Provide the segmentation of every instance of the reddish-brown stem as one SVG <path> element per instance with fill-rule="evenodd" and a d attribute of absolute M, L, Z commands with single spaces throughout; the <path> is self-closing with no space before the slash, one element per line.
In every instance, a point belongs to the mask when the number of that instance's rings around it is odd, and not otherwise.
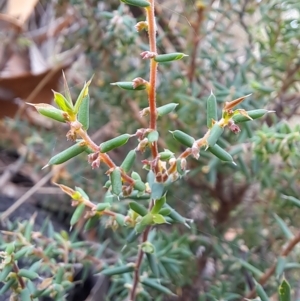
<path fill-rule="evenodd" d="M 158 63 L 153 59 L 151 59 L 150 66 L 150 76 L 148 92 L 148 96 L 150 115 L 150 129 L 156 130 L 157 125 L 156 120 L 157 120 L 156 99 L 156 89 L 157 69 Z M 150 6 L 146 8 L 146 12 L 148 24 L 148 32 L 149 38 L 150 52 L 157 53 L 156 40 L 156 33 L 155 12 L 155 8 L 154 4 L 155 0 L 149 0 Z M 140 247 L 138 253 L 134 275 L 133 284 L 129 297 L 129 301 L 135 301 L 138 284 L 140 279 L 139 275 L 144 253 Z M 158 156 L 158 147 L 157 142 L 151 143 L 151 150 L 153 159 L 156 159 Z M 142 242 L 147 242 L 149 232 L 151 228 L 150 225 L 143 233 Z M 153 201 L 151 201 L 149 205 L 150 210 L 153 206 Z"/>
<path fill-rule="evenodd" d="M 77 134 L 85 141 L 89 148 L 90 148 L 95 152 L 99 152 L 99 146 L 93 142 L 93 141 L 89 136 L 86 131 L 84 131 L 81 127 L 78 131 L 77 129 Z M 114 162 L 111 159 L 106 153 L 99 153 L 101 160 L 102 161 L 110 168 L 115 168 L 116 166 Z M 121 170 L 122 177 L 124 181 L 130 184 L 134 184 L 134 180 L 124 172 L 122 171 Z"/>
<path fill-rule="evenodd" d="M 156 130 L 157 125 L 156 124 L 157 117 L 156 104 L 156 87 L 157 69 L 158 63 L 153 59 L 151 59 L 150 66 L 150 76 L 148 92 L 148 97 L 150 113 L 150 129 Z M 155 15 L 154 0 L 150 0 L 150 6 L 146 10 L 148 25 L 149 44 L 150 48 L 150 52 L 157 53 L 156 40 L 156 30 Z M 153 158 L 156 158 L 158 155 L 158 151 L 157 142 L 154 142 L 151 146 L 151 150 Z"/>
<path fill-rule="evenodd" d="M 286 257 L 294 248 L 300 241 L 300 232 L 298 232 L 289 242 L 287 246 L 281 251 L 280 256 L 282 257 Z M 277 264 L 275 263 L 264 273 L 258 281 L 261 285 L 264 285 L 273 274 L 275 273 Z M 248 300 L 253 298 L 256 294 L 256 290 L 254 289 L 250 291 L 242 300 Z"/>
<path fill-rule="evenodd" d="M 84 140 L 88 147 L 92 149 L 94 152 L 98 152 L 99 150 L 99 146 L 93 142 L 91 138 L 89 136 L 86 131 L 85 131 L 81 128 L 77 130 L 77 134 Z"/>
<path fill-rule="evenodd" d="M 144 253 L 141 248 L 140 248 L 138 252 L 134 274 L 134 279 L 133 284 L 130 295 L 129 301 L 134 301 L 136 296 L 137 287 L 139 282 L 139 278 L 140 268 L 142 261 Z M 143 242 L 147 241 L 149 230 L 150 232 L 150 227 L 149 227 L 144 231 L 142 239 Z"/>
<path fill-rule="evenodd" d="M 25 288 L 25 284 L 23 279 L 22 277 L 18 275 L 19 271 L 19 269 L 16 263 L 14 261 L 13 266 L 13 271 L 17 274 L 17 278 L 20 285 L 23 290 Z"/>

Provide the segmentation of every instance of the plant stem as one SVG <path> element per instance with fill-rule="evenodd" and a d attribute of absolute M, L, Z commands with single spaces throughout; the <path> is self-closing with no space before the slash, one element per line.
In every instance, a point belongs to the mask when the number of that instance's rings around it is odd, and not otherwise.
<path fill-rule="evenodd" d="M 150 76 L 148 93 L 148 97 L 150 113 L 150 129 L 156 130 L 157 126 L 156 93 L 157 68 L 158 64 L 154 59 L 151 59 L 150 64 Z M 150 6 L 146 8 L 146 13 L 148 24 L 148 32 L 149 38 L 150 52 L 157 53 L 156 40 L 156 33 L 155 12 L 155 8 L 154 4 L 155 0 L 149 0 Z M 137 288 L 139 281 L 140 268 L 142 263 L 144 252 L 139 247 L 134 274 L 133 285 L 129 297 L 129 301 L 135 301 Z M 151 150 L 153 159 L 158 158 L 158 146 L 156 141 L 151 144 Z M 150 225 L 143 233 L 142 242 L 146 242 L 151 228 Z M 150 211 L 153 206 L 154 202 L 152 200 L 149 205 Z"/>
<path fill-rule="evenodd" d="M 18 275 L 19 271 L 18 265 L 14 262 L 13 265 L 13 270 L 17 275 L 17 279 L 22 289 L 26 288 L 25 287 L 25 284 L 23 278 Z"/>
<path fill-rule="evenodd" d="M 153 59 L 151 59 L 150 64 L 150 77 L 149 84 L 148 97 L 150 113 L 150 129 L 156 130 L 157 125 L 156 122 L 157 118 L 156 103 L 156 91 L 157 69 L 158 63 Z M 150 0 L 150 6 L 146 10 L 148 25 L 149 44 L 150 48 L 150 52 L 157 53 L 156 40 L 156 32 L 155 13 L 155 9 L 154 4 L 155 0 Z M 153 158 L 156 158 L 158 154 L 157 142 L 154 142 L 151 146 L 151 150 Z"/>
<path fill-rule="evenodd" d="M 129 301 L 135 301 L 137 288 L 139 281 L 139 272 L 143 257 L 144 253 L 140 247 L 139 249 L 136 262 L 136 267 L 134 273 L 134 279 L 132 288 L 130 294 Z M 144 242 L 147 241 L 147 238 L 151 227 L 148 227 L 143 233 L 142 241 Z"/>
<path fill-rule="evenodd" d="M 300 232 L 298 232 L 289 242 L 287 246 L 284 248 L 280 254 L 281 257 L 286 257 L 294 248 L 300 241 Z M 267 281 L 274 273 L 276 270 L 276 264 L 275 262 L 262 276 L 258 281 L 261 285 L 264 285 Z M 254 289 L 248 293 L 242 300 L 248 300 L 253 298 L 256 294 L 256 290 Z"/>

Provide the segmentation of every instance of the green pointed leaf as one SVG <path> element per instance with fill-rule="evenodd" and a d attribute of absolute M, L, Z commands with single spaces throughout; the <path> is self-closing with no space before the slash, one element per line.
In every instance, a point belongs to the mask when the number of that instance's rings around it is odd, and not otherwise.
<path fill-rule="evenodd" d="M 132 136 L 129 134 L 124 134 L 107 141 L 100 144 L 100 151 L 103 153 L 105 153 L 121 146 L 122 146 L 127 143 L 129 139 Z"/>
<path fill-rule="evenodd" d="M 78 97 L 76 101 L 74 109 L 74 113 L 76 114 L 78 113 L 84 99 L 85 98 L 88 96 L 89 96 L 89 86 L 92 80 L 92 78 L 86 83 L 85 84 Z"/>
<path fill-rule="evenodd" d="M 72 104 L 68 102 L 68 100 L 60 93 L 53 91 L 54 95 L 54 100 L 60 109 L 72 115 L 74 115 L 74 108 Z"/>
<path fill-rule="evenodd" d="M 169 103 L 167 104 L 157 108 L 157 112 L 158 116 L 163 116 L 168 114 L 174 111 L 178 105 L 178 103 Z"/>
<path fill-rule="evenodd" d="M 173 136 L 173 138 L 182 144 L 188 147 L 192 147 L 192 146 L 195 141 L 195 139 L 187 134 L 179 130 L 174 130 L 176 131 L 169 131 Z"/>
<path fill-rule="evenodd" d="M 146 89 L 146 85 L 144 84 L 140 85 L 135 88 L 134 89 L 133 82 L 117 82 L 115 83 L 111 83 L 111 85 L 115 85 L 123 89 L 128 90 L 133 90 L 131 91 L 140 90 L 144 90 Z"/>
<path fill-rule="evenodd" d="M 210 147 L 214 146 L 218 140 L 221 136 L 224 130 L 224 128 L 219 126 L 219 124 L 215 123 L 217 124 L 214 124 L 210 131 L 209 137 L 207 138 L 207 142 Z"/>
<path fill-rule="evenodd" d="M 156 224 L 162 224 L 167 223 L 164 216 L 159 214 L 153 214 L 153 222 Z"/>
<path fill-rule="evenodd" d="M 255 281 L 255 288 L 258 296 L 260 297 L 261 301 L 270 301 L 268 296 L 261 285 Z"/>
<path fill-rule="evenodd" d="M 252 273 L 254 273 L 252 274 L 258 278 L 261 278 L 263 276 L 263 272 L 258 269 L 246 261 L 242 259 L 239 259 L 239 261 L 242 266 L 243 267 Z"/>
<path fill-rule="evenodd" d="M 63 151 L 53 157 L 52 157 L 48 163 L 48 165 L 56 165 L 61 164 L 80 154 L 86 150 L 87 146 L 82 144 L 82 142 L 79 142 L 77 143 Z"/>
<path fill-rule="evenodd" d="M 0 272 L 0 282 L 4 282 L 6 278 L 12 270 L 12 265 L 10 264 L 8 264 L 4 266 Z"/>
<path fill-rule="evenodd" d="M 85 209 L 85 205 L 86 204 L 82 203 L 78 205 L 75 210 L 73 214 L 71 219 L 70 224 L 72 226 L 77 223 L 83 214 Z"/>
<path fill-rule="evenodd" d="M 67 114 L 63 111 L 58 109 L 51 105 L 43 103 L 38 104 L 26 103 L 29 105 L 33 106 L 40 114 L 52 119 L 60 122 L 65 123 L 66 121 L 67 116 L 64 114 Z"/>
<path fill-rule="evenodd" d="M 247 114 L 253 119 L 257 119 L 262 117 L 266 114 L 272 112 L 264 109 L 256 109 L 258 110 L 253 110 L 247 111 Z M 234 115 L 232 119 L 236 124 L 239 123 L 250 121 L 252 120 L 248 118 L 248 117 L 241 114 L 236 114 L 238 115 Z"/>
<path fill-rule="evenodd" d="M 184 57 L 189 56 L 183 53 L 170 53 L 168 54 L 156 55 L 154 59 L 157 62 L 161 63 L 165 63 L 174 61 L 182 59 Z"/>
<path fill-rule="evenodd" d="M 131 263 L 123 266 L 121 266 L 110 268 L 105 269 L 101 271 L 101 274 L 108 276 L 111 276 L 120 274 L 129 273 L 134 271 L 135 265 Z"/>
<path fill-rule="evenodd" d="M 165 205 L 166 201 L 166 195 L 165 195 L 159 199 L 156 199 L 153 207 L 151 211 L 152 214 L 157 214 L 162 208 Z"/>
<path fill-rule="evenodd" d="M 165 187 L 164 184 L 160 183 L 154 182 L 151 187 L 151 199 L 155 200 L 160 199 L 163 195 L 165 191 Z"/>
<path fill-rule="evenodd" d="M 110 208 L 112 206 L 110 205 L 112 204 L 108 203 L 104 202 L 106 203 L 101 203 L 97 204 L 96 208 L 97 209 L 95 210 L 100 212 Z"/>
<path fill-rule="evenodd" d="M 150 253 L 146 253 L 147 260 L 150 268 L 153 274 L 156 279 L 159 279 L 159 272 L 157 259 L 155 255 L 156 254 Z"/>
<path fill-rule="evenodd" d="M 170 290 L 164 286 L 160 284 L 155 280 L 150 278 L 143 278 L 142 280 L 141 278 L 141 283 L 144 285 L 156 290 L 161 293 L 168 295 L 172 295 L 175 296 L 175 294 L 173 294 L 171 290 Z"/>
<path fill-rule="evenodd" d="M 276 274 L 276 278 L 279 279 L 283 273 L 287 262 L 287 260 L 286 256 L 280 256 L 277 261 L 275 273 Z"/>
<path fill-rule="evenodd" d="M 292 196 L 287 196 L 283 195 L 282 197 L 288 201 L 289 201 L 297 207 L 300 208 L 300 200 Z"/>
<path fill-rule="evenodd" d="M 294 237 L 294 235 L 283 220 L 276 214 L 274 213 L 273 215 L 276 221 L 281 229 L 283 233 L 287 239 L 293 239 Z"/>
<path fill-rule="evenodd" d="M 211 128 L 213 124 L 213 120 L 216 121 L 218 120 L 217 111 L 217 103 L 216 98 L 212 91 L 211 90 L 211 95 L 208 97 L 207 102 L 207 127 L 210 128 Z"/>
<path fill-rule="evenodd" d="M 83 98 L 83 99 L 80 107 L 78 113 L 77 118 L 80 123 L 81 123 L 84 130 L 87 131 L 89 127 L 89 102 L 90 98 L 89 95 L 88 95 Z"/>
<path fill-rule="evenodd" d="M 278 291 L 279 295 L 279 300 L 282 301 L 291 301 L 291 289 L 289 284 L 287 280 L 285 279 L 284 278 L 280 286 L 279 287 Z"/>
<path fill-rule="evenodd" d="M 18 273 L 19 276 L 22 277 L 27 278 L 31 280 L 33 280 L 39 277 L 38 273 L 36 273 L 36 272 L 24 269 L 20 269 Z"/>
<path fill-rule="evenodd" d="M 143 206 L 136 202 L 133 201 L 129 203 L 129 205 L 130 209 L 137 213 L 141 216 L 145 216 L 148 212 L 148 210 Z"/>
<path fill-rule="evenodd" d="M 146 8 L 144 7 L 149 7 L 150 5 L 149 1 L 143 0 L 121 0 L 121 2 L 125 3 L 125 4 L 134 6 L 141 7 Z"/>
<path fill-rule="evenodd" d="M 135 229 L 136 233 L 142 233 L 147 227 L 151 225 L 153 221 L 153 217 L 151 213 L 150 215 L 149 213 L 147 214 L 142 218 L 140 222 L 136 224 Z"/>
<path fill-rule="evenodd" d="M 87 200 L 89 200 L 89 198 L 85 191 L 81 188 L 76 186 L 75 189 L 75 190 L 79 192 L 82 197 Z"/>
<path fill-rule="evenodd" d="M 226 151 L 217 144 L 213 145 L 215 146 L 210 146 L 207 150 L 209 151 L 213 154 L 218 158 L 223 161 L 228 162 L 232 162 L 233 164 L 233 157 Z"/>
<path fill-rule="evenodd" d="M 130 171 L 134 164 L 136 157 L 136 152 L 135 150 L 131 150 L 127 155 L 124 160 L 120 167 L 121 167 L 122 170 L 127 173 Z"/>
<path fill-rule="evenodd" d="M 111 188 L 112 193 L 118 196 L 121 194 L 122 190 L 122 181 L 121 172 L 119 168 L 115 168 L 111 173 L 110 175 L 111 185 L 112 190 Z"/>

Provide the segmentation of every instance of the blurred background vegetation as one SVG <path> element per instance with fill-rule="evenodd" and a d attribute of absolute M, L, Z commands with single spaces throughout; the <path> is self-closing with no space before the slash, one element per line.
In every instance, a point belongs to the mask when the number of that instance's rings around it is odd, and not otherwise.
<path fill-rule="evenodd" d="M 179 296 L 175 298 L 153 291 L 142 293 L 139 300 L 239 300 L 254 287 L 253 277 L 257 279 L 276 263 L 289 239 L 299 236 L 300 178 L 299 142 L 300 66 L 300 1 L 235 0 L 217 1 L 170 0 L 156 2 L 158 53 L 183 52 L 190 56 L 178 63 L 159 65 L 157 105 L 173 102 L 179 103 L 176 112 L 158 121 L 161 150 L 166 146 L 175 153 L 180 153 L 181 147 L 168 131 L 178 129 L 200 139 L 206 130 L 206 99 L 213 91 L 221 108 L 224 102 L 249 94 L 242 107 L 247 110 L 262 108 L 275 111 L 263 120 L 242 124 L 240 133 L 236 135 L 227 131 L 219 142 L 234 158 L 237 166 L 225 163 L 205 152 L 198 160 L 189 161 L 189 175 L 172 186 L 172 205 L 183 215 L 194 220 L 191 230 L 183 227 L 165 227 L 157 229 L 154 244 L 159 255 L 158 264 L 162 282 Z M 143 11 L 138 8 L 126 6 L 116 0 L 58 1 L 28 1 L 22 10 L 13 5 L 14 1 L 0 1 L 1 12 L 0 25 L 2 40 L 0 56 L 1 154 L 0 194 L 18 199 L 31 189 L 37 187 L 24 201 L 53 214 L 51 219 L 68 226 L 71 212 L 70 200 L 51 184 L 50 178 L 54 176 L 60 183 L 82 187 L 94 201 L 102 201 L 105 196 L 104 184 L 106 180 L 103 170 L 91 170 L 84 156 L 73 160 L 66 166 L 49 174 L 49 170 L 40 171 L 50 158 L 68 145 L 65 138 L 66 127 L 38 118 L 23 102 L 52 102 L 51 89 L 63 91 L 61 70 L 65 71 L 72 95 L 76 96 L 89 78 L 94 75 L 90 88 L 91 102 L 91 120 L 90 133 L 98 143 L 122 133 L 132 133 L 140 127 L 147 127 L 147 118 L 140 118 L 139 111 L 149 105 L 143 92 L 129 92 L 112 87 L 110 83 L 148 76 L 148 63 L 140 59 L 139 53 L 148 49 L 146 33 L 138 34 L 134 28 L 137 21 L 145 20 Z M 121 252 L 128 232 L 107 230 L 103 221 L 94 231 L 87 233 L 78 228 L 80 239 L 94 242 L 111 250 L 114 260 L 106 261 L 108 255 L 104 252 L 99 258 L 107 265 L 119 262 L 130 262 L 136 251 L 135 245 Z M 293 300 L 300 300 L 299 271 L 300 248 L 297 244 L 285 260 L 283 270 L 293 289 Z M 112 279 L 108 289 L 108 300 L 124 300 L 127 294 L 124 284 L 131 282 L 130 276 L 126 274 Z M 277 268 L 267 281 L 265 291 L 277 301 L 277 288 L 283 271 Z M 129 145 L 111 155 L 117 163 L 121 163 Z M 151 276 L 151 272 L 144 266 L 143 274 Z M 126 208 L 126 201 L 113 204 Z M 42 184 L 41 179 L 48 176 Z"/>

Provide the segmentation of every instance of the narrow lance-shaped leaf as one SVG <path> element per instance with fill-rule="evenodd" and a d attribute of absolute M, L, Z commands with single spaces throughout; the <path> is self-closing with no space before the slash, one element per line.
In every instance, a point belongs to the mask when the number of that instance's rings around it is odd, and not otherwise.
<path fill-rule="evenodd" d="M 137 233 L 135 229 L 131 231 L 127 237 L 126 240 L 127 243 L 131 243 L 137 240 L 141 233 Z"/>
<path fill-rule="evenodd" d="M 74 109 L 74 113 L 76 114 L 78 113 L 83 101 L 86 96 L 88 96 L 89 90 L 89 86 L 92 80 L 92 78 L 86 83 L 85 84 L 78 97 L 75 104 Z"/>
<path fill-rule="evenodd" d="M 146 190 L 146 186 L 145 183 L 140 180 L 136 180 L 134 184 L 134 188 L 139 191 L 142 192 Z"/>
<path fill-rule="evenodd" d="M 12 270 L 13 266 L 12 268 L 12 265 L 5 265 L 5 267 L 3 267 L 0 273 L 0 282 L 6 281 L 5 280 L 8 275 Z"/>
<path fill-rule="evenodd" d="M 170 290 L 164 286 L 160 284 L 155 280 L 153 279 L 149 279 L 143 278 L 141 281 L 142 284 L 156 290 L 161 293 L 169 295 L 174 295 L 171 290 Z"/>
<path fill-rule="evenodd" d="M 78 121 L 82 124 L 84 130 L 87 131 L 89 127 L 89 102 L 90 98 L 88 94 L 87 97 L 86 95 L 82 101 L 81 105 L 79 109 L 77 117 Z"/>
<path fill-rule="evenodd" d="M 119 226 L 124 227 L 122 226 L 126 225 L 125 218 L 125 216 L 121 214 L 116 214 L 115 217 L 115 219 Z"/>
<path fill-rule="evenodd" d="M 84 231 L 88 231 L 96 227 L 96 226 L 99 222 L 99 217 L 100 216 L 96 215 L 94 216 L 93 216 L 86 221 L 88 222 L 86 222 L 84 227 Z"/>
<path fill-rule="evenodd" d="M 146 255 L 148 262 L 150 268 L 154 275 L 156 279 L 159 279 L 159 272 L 158 265 L 155 254 L 150 253 L 146 253 Z"/>
<path fill-rule="evenodd" d="M 144 7 L 149 7 L 150 5 L 149 1 L 145 0 L 121 0 L 121 2 L 125 3 L 125 4 L 134 6 L 141 7 L 146 8 Z"/>
<path fill-rule="evenodd" d="M 153 220 L 154 224 L 163 224 L 167 223 L 167 222 L 164 216 L 160 214 L 153 214 Z"/>
<path fill-rule="evenodd" d="M 111 85 L 115 85 L 122 89 L 134 91 L 135 90 L 144 90 L 146 89 L 146 85 L 144 84 L 140 85 L 135 88 L 134 87 L 133 82 L 114 82 L 116 83 L 111 83 Z"/>
<path fill-rule="evenodd" d="M 258 296 L 260 297 L 261 301 L 269 301 L 269 297 L 268 296 L 261 285 L 255 281 L 255 288 Z"/>
<path fill-rule="evenodd" d="M 212 91 L 211 90 L 211 95 L 208 97 L 207 102 L 207 127 L 210 128 L 213 126 L 213 120 L 216 121 L 217 121 L 218 118 L 217 113 L 217 103 L 216 98 Z"/>
<path fill-rule="evenodd" d="M 276 274 L 276 278 L 279 279 L 279 277 L 283 274 L 287 261 L 287 260 L 286 256 L 279 256 L 278 260 L 277 261 L 275 273 Z"/>
<path fill-rule="evenodd" d="M 155 61 L 161 63 L 165 63 L 182 59 L 184 57 L 189 56 L 183 53 L 170 53 L 168 54 L 156 55 L 154 58 Z"/>
<path fill-rule="evenodd" d="M 121 168 L 124 172 L 128 173 L 131 169 L 132 168 L 136 158 L 136 152 L 135 150 L 131 150 L 127 155 L 124 160 L 120 167 L 121 167 Z"/>
<path fill-rule="evenodd" d="M 123 145 L 126 144 L 131 136 L 130 134 L 124 134 L 107 141 L 100 144 L 100 151 L 103 153 L 105 153 Z"/>
<path fill-rule="evenodd" d="M 82 143 L 83 142 L 79 142 L 77 143 L 63 151 L 51 158 L 47 166 L 50 165 L 54 165 L 61 164 L 78 155 L 83 152 L 84 152 L 87 147 L 87 146 Z"/>
<path fill-rule="evenodd" d="M 140 180 L 141 182 L 141 178 L 140 175 L 136 172 L 134 170 L 131 174 L 131 177 L 135 180 Z"/>
<path fill-rule="evenodd" d="M 192 146 L 195 141 L 195 139 L 189 135 L 179 130 L 174 130 L 176 131 L 170 131 L 170 132 L 173 136 L 173 138 L 182 144 L 188 147 L 192 147 Z"/>
<path fill-rule="evenodd" d="M 0 296 L 7 292 L 14 284 L 17 280 L 14 278 L 10 278 L 3 286 L 0 290 Z"/>
<path fill-rule="evenodd" d="M 209 151 L 221 160 L 227 162 L 233 162 L 234 164 L 233 157 L 231 155 L 217 144 L 213 145 L 215 146 L 211 146 L 208 148 L 208 152 Z"/>
<path fill-rule="evenodd" d="M 283 233 L 287 239 L 290 239 L 294 238 L 294 235 L 283 220 L 276 214 L 275 213 L 273 214 L 276 221 L 281 229 Z"/>
<path fill-rule="evenodd" d="M 259 278 L 263 276 L 263 272 L 258 269 L 246 261 L 242 259 L 239 259 L 240 264 L 246 269 L 252 273 L 257 277 Z"/>
<path fill-rule="evenodd" d="M 101 275 L 102 274 L 109 276 L 121 274 L 132 272 L 134 270 L 135 266 L 135 265 L 131 263 L 126 265 L 117 267 L 109 268 L 106 269 L 101 271 Z"/>
<path fill-rule="evenodd" d="M 272 112 L 264 109 L 256 109 L 258 110 L 253 110 L 247 111 L 247 114 L 253 119 L 257 119 L 262 117 L 266 114 Z M 247 116 L 241 114 L 237 114 L 232 117 L 233 120 L 236 124 L 239 123 L 250 121 L 252 120 L 247 117 Z"/>
<path fill-rule="evenodd" d="M 169 215 L 170 218 L 175 221 L 179 223 L 181 223 L 185 225 L 185 226 L 189 228 L 191 227 L 187 224 L 186 220 L 187 219 L 182 216 L 174 209 L 167 204 L 165 204 L 165 208 L 170 209 L 171 211 Z"/>
<path fill-rule="evenodd" d="M 151 199 L 156 200 L 156 199 L 160 199 L 163 195 L 165 191 L 165 187 L 164 184 L 160 183 L 158 183 L 154 182 L 151 186 Z"/>
<path fill-rule="evenodd" d="M 97 204 L 96 208 L 97 209 L 95 210 L 100 212 L 110 208 L 111 206 L 111 204 L 106 202 L 105 203 L 101 203 Z"/>
<path fill-rule="evenodd" d="M 73 214 L 71 219 L 70 224 L 72 226 L 77 223 L 83 214 L 85 209 L 85 205 L 86 204 L 82 203 L 78 205 L 75 210 Z"/>
<path fill-rule="evenodd" d="M 173 157 L 174 157 L 174 153 L 170 152 L 172 151 L 166 150 L 164 151 L 159 153 L 160 159 L 164 161 L 166 161 Z"/>
<path fill-rule="evenodd" d="M 135 229 L 136 233 L 142 233 L 146 227 L 150 226 L 151 225 L 153 221 L 153 217 L 151 213 L 150 215 L 149 213 L 147 214 L 142 218 L 140 222 L 136 224 Z"/>
<path fill-rule="evenodd" d="M 133 201 L 129 203 L 129 207 L 132 208 L 130 209 L 137 213 L 141 216 L 145 216 L 148 212 L 148 210 L 143 206 L 138 203 Z"/>
<path fill-rule="evenodd" d="M 279 296 L 279 300 L 282 301 L 291 301 L 291 289 L 289 284 L 285 278 L 282 282 L 278 289 Z"/>
<path fill-rule="evenodd" d="M 171 209 L 167 208 L 163 208 L 159 211 L 159 215 L 160 214 L 164 216 L 167 216 L 171 214 Z"/>
<path fill-rule="evenodd" d="M 69 113 L 70 115 L 74 115 L 74 108 L 72 104 L 68 102 L 68 100 L 60 93 L 53 91 L 54 95 L 54 100 L 60 109 L 64 111 L 65 112 Z"/>
<path fill-rule="evenodd" d="M 175 110 L 175 109 L 178 105 L 178 103 L 169 103 L 167 104 L 157 108 L 157 112 L 158 116 L 163 116 L 168 114 Z"/>
<path fill-rule="evenodd" d="M 43 103 L 37 104 L 27 103 L 27 104 L 35 107 L 36 109 L 40 114 L 57 121 L 65 123 L 66 121 L 67 115 L 64 114 L 68 114 L 63 111 L 58 109 L 51 105 Z"/>
<path fill-rule="evenodd" d="M 300 200 L 292 196 L 287 196 L 283 195 L 282 197 L 287 200 L 289 201 L 296 206 L 300 208 Z"/>
<path fill-rule="evenodd" d="M 121 194 L 122 190 L 122 183 L 121 172 L 119 168 L 115 168 L 110 174 L 111 185 L 112 189 L 112 193 L 118 196 L 119 195 Z"/>
<path fill-rule="evenodd" d="M 165 205 L 166 201 L 166 195 L 165 195 L 159 199 L 155 200 L 155 203 L 151 211 L 152 214 L 157 214 L 162 208 Z"/>
<path fill-rule="evenodd" d="M 207 137 L 207 142 L 209 146 L 214 146 L 218 140 L 221 136 L 224 130 L 223 126 L 222 128 L 217 122 L 211 129 L 209 135 L 208 139 Z"/>
<path fill-rule="evenodd" d="M 33 280 L 39 277 L 38 273 L 34 272 L 35 271 L 31 271 L 24 269 L 20 269 L 18 273 L 18 274 L 20 277 L 29 278 L 27 279 Z"/>

